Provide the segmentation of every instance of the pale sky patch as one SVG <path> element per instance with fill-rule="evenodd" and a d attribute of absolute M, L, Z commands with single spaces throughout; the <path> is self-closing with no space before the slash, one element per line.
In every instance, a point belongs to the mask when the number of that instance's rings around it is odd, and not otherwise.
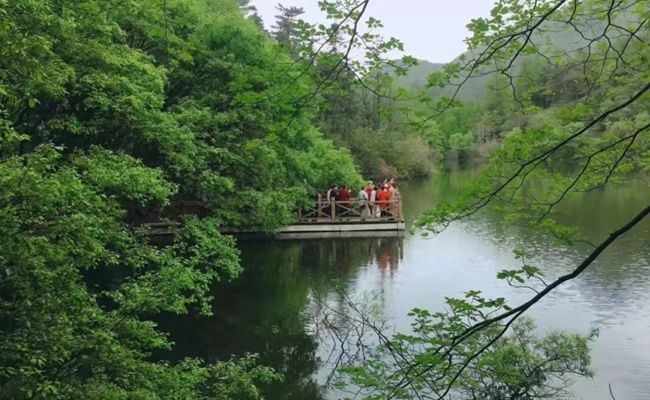
<path fill-rule="evenodd" d="M 380 31 L 385 38 L 393 36 L 401 40 L 405 45 L 406 54 L 425 60 L 433 62 L 449 62 L 466 50 L 466 46 L 463 40 L 470 35 L 466 27 L 472 18 L 488 17 L 493 4 L 493 0 L 371 0 L 364 16 L 372 16 L 382 21 L 385 27 Z M 285 7 L 294 6 L 303 7 L 306 12 L 302 18 L 313 23 L 324 22 L 324 17 L 317 4 L 317 0 L 279 0 Z M 274 17 L 277 13 L 276 7 L 278 0 L 252 0 L 268 29 L 274 22 Z"/>

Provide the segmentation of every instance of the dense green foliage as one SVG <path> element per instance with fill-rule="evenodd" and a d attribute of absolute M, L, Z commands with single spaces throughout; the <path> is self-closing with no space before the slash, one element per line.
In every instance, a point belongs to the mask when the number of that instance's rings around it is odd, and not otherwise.
<path fill-rule="evenodd" d="M 223 0 L 166 1 L 132 0 L 122 1 L 0 0 L 0 237 L 0 342 L 0 392 L 6 398 L 260 398 L 256 383 L 278 378 L 270 369 L 255 366 L 254 356 L 208 364 L 190 359 L 176 365 L 151 361 L 152 351 L 169 349 L 171 344 L 151 319 L 158 313 L 212 312 L 209 293 L 212 282 L 233 279 L 240 271 L 238 253 L 233 239 L 220 235 L 220 227 L 249 227 L 270 231 L 290 221 L 294 207 L 307 199 L 310 191 L 333 182 L 359 183 L 360 177 L 348 154 L 335 148 L 310 124 L 316 110 L 293 101 L 293 96 L 311 92 L 313 83 L 289 65 L 290 57 L 240 11 L 238 2 Z M 173 244 L 155 248 L 137 224 L 173 215 L 177 220 Z M 201 202 L 204 218 L 178 214 L 186 201 Z"/>
<path fill-rule="evenodd" d="M 271 231 L 292 220 L 292 212 L 314 192 L 333 183 L 359 185 L 362 177 L 427 175 L 431 159 L 442 165 L 490 156 L 485 174 L 465 200 L 455 205 L 442 204 L 419 221 L 421 227 L 434 230 L 500 199 L 512 215 L 539 223 L 569 243 L 577 233 L 546 218 L 563 199 L 623 179 L 647 175 L 650 170 L 648 12 L 642 3 L 586 1 L 563 7 L 550 1 L 500 0 L 491 17 L 471 22 L 470 52 L 428 78 L 429 89 L 417 94 L 396 88 L 387 65 L 399 75 L 414 59 L 386 64 L 385 55 L 404 46 L 394 38 L 383 40 L 375 31 L 382 23 L 368 17 L 366 33 L 355 30 L 368 1 L 356 5 L 349 1 L 319 2 L 328 16 L 345 23 L 315 26 L 296 20 L 301 10 L 283 7 L 271 40 L 247 0 L 0 0 L 0 277 L 0 393 L 9 398 L 260 398 L 259 383 L 280 379 L 273 370 L 257 366 L 254 355 L 208 363 L 190 358 L 179 363 L 153 362 L 151 355 L 172 345 L 153 321 L 158 313 L 212 312 L 209 291 L 213 282 L 234 279 L 240 271 L 238 252 L 233 239 L 219 233 L 223 226 Z M 559 335 L 536 339 L 528 322 L 514 327 L 513 335 L 482 351 L 484 344 L 510 325 L 492 325 L 462 342 L 448 341 L 491 313 L 507 310 L 502 299 L 486 300 L 471 291 L 466 299 L 448 299 L 451 312 L 432 314 L 417 309 L 413 335 L 398 334 L 367 363 L 347 369 L 353 384 L 407 398 L 416 392 L 447 389 L 477 397 L 538 396 L 557 390 L 537 366 L 541 363 L 557 374 L 588 373 L 587 337 Z M 521 30 L 532 18 L 553 14 L 569 28 L 591 36 L 540 48 Z M 464 76 L 485 76 L 497 74 L 485 100 L 462 104 L 452 97 Z M 172 244 L 154 247 L 141 223 L 174 218 Z M 516 280 L 540 276 L 526 265 L 523 270 L 505 271 L 500 278 Z M 532 201 L 525 191 L 531 181 L 549 184 L 543 196 Z M 534 36 L 535 41 L 553 37 L 558 21 L 547 21 Z M 386 362 L 386 354 L 396 349 L 409 360 L 405 364 Z M 350 60 L 350 49 L 371 48 L 365 61 Z M 439 349 L 448 350 L 453 363 L 447 368 Z M 186 204 L 200 204 L 202 211 L 186 212 Z M 513 365 L 532 374 L 513 374 Z M 330 45 L 315 50 L 319 39 Z"/>
<path fill-rule="evenodd" d="M 274 378 L 272 371 L 255 366 L 252 358 L 209 365 L 191 359 L 175 366 L 148 362 L 147 357 L 154 349 L 169 349 L 170 343 L 145 316 L 164 311 L 180 313 L 197 306 L 209 313 L 208 287 L 211 281 L 231 278 L 239 272 L 238 255 L 231 240 L 222 236 L 212 221 L 186 220 L 174 245 L 161 249 L 154 248 L 124 223 L 125 211 L 119 202 L 122 197 L 138 202 L 165 201 L 173 188 L 158 171 L 149 169 L 133 159 L 96 150 L 86 154 L 76 154 L 65 164 L 59 150 L 44 144 L 28 155 L 12 157 L 0 163 L 0 179 L 3 189 L 0 212 L 2 287 L 1 331 L 3 350 L 0 359 L 0 384 L 3 395 L 12 398 L 152 398 L 163 395 L 173 398 L 230 398 L 225 393 L 237 390 L 243 397 L 257 398 L 254 381 Z M 146 185 L 131 184 L 122 180 L 132 176 L 146 181 Z"/>
<path fill-rule="evenodd" d="M 62 146 L 64 153 L 87 150 L 94 145 L 140 159 L 149 167 L 162 169 L 167 179 L 178 184 L 177 199 L 206 201 L 222 223 L 234 226 L 261 226 L 270 229 L 286 222 L 291 211 L 309 189 L 323 187 L 333 180 L 352 181 L 358 178 L 347 156 L 322 139 L 310 124 L 311 107 L 293 104 L 294 97 L 312 90 L 306 79 L 296 79 L 300 69 L 288 70 L 281 60 L 291 61 L 251 23 L 243 19 L 237 7 L 228 1 L 167 2 L 164 8 L 156 3 L 133 1 L 73 3 L 9 2 L 5 5 L 7 22 L 2 58 L 2 86 L 6 136 L 25 135 L 28 140 L 4 150 L 24 154 L 44 142 Z"/>
<path fill-rule="evenodd" d="M 432 168 L 430 144 L 419 132 L 408 125 L 401 108 L 408 93 L 394 84 L 394 74 L 402 75 L 417 61 L 409 56 L 397 61 L 388 59 L 392 51 L 403 51 L 403 44 L 395 38 L 385 39 L 377 32 L 382 26 L 380 21 L 370 17 L 362 23 L 354 24 L 355 19 L 364 17 L 360 10 L 365 2 L 333 2 L 323 1 L 318 3 L 331 25 L 309 23 L 299 18 L 305 11 L 300 8 L 279 6 L 275 24 L 270 34 L 292 54 L 296 62 L 316 83 L 316 89 L 311 96 L 295 96 L 298 102 L 318 104 L 318 124 L 323 133 L 341 147 L 349 150 L 364 177 L 374 179 L 393 177 L 406 179 L 428 175 Z M 365 52 L 364 59 L 353 59 L 348 55 L 352 50 Z M 359 25 L 366 25 L 362 33 Z"/>
<path fill-rule="evenodd" d="M 346 82 L 341 76 L 325 98 L 325 104 L 320 114 L 320 128 L 339 145 L 349 149 L 364 176 L 376 179 L 384 177 L 391 177 L 407 179 L 426 176 L 432 171 L 433 157 L 431 141 L 418 130 L 409 125 L 402 108 L 409 107 L 395 97 L 384 95 L 378 92 L 397 92 L 390 76 L 383 74 L 370 81 L 376 88 L 377 94 L 362 87 L 355 86 L 351 81 Z"/>
<path fill-rule="evenodd" d="M 451 311 L 432 314 L 428 310 L 415 309 L 409 314 L 414 320 L 411 333 L 397 333 L 385 343 L 376 347 L 369 360 L 359 365 L 348 365 L 340 369 L 342 375 L 337 383 L 341 387 L 361 387 L 364 399 L 383 399 L 387 397 L 401 399 L 445 397 L 467 399 L 526 399 L 559 398 L 567 396 L 566 389 L 573 376 L 591 376 L 589 349 L 589 341 L 594 337 L 595 331 L 590 336 L 572 335 L 560 332 L 551 332 L 541 338 L 535 331 L 535 326 L 531 319 L 523 319 L 512 326 L 511 333 L 505 336 L 486 351 L 482 351 L 483 346 L 501 331 L 501 327 L 493 326 L 450 350 L 454 338 L 468 327 L 467 322 L 481 318 L 481 313 L 494 311 L 504 299 L 485 300 L 476 292 L 468 292 L 465 299 L 446 299 Z"/>

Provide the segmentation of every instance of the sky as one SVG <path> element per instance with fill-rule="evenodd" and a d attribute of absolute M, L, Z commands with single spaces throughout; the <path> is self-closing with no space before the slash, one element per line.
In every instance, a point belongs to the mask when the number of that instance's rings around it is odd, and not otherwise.
<path fill-rule="evenodd" d="M 387 38 L 393 36 L 405 43 L 405 53 L 419 59 L 435 62 L 447 62 L 451 61 L 465 51 L 466 46 L 463 41 L 469 34 L 466 25 L 471 19 L 488 16 L 494 0 L 371 0 L 365 15 L 380 19 L 384 26 L 381 31 L 382 35 Z M 286 6 L 294 6 L 303 7 L 306 12 L 302 18 L 313 23 L 323 22 L 324 18 L 317 5 L 317 0 L 252 0 L 268 29 L 274 22 L 274 17 L 277 13 L 275 7 L 279 2 Z"/>

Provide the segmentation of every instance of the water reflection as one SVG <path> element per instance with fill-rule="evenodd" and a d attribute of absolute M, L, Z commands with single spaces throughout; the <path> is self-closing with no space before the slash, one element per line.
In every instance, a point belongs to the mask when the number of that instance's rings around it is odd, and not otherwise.
<path fill-rule="evenodd" d="M 551 279 L 573 269 L 590 250 L 585 244 L 565 247 L 534 228 L 505 224 L 501 215 L 487 212 L 470 221 L 455 224 L 435 238 L 426 239 L 419 236 L 293 240 L 241 240 L 240 245 L 245 272 L 234 282 L 216 285 L 214 289 L 214 317 L 164 318 L 161 323 L 176 344 L 173 353 L 158 356 L 175 359 L 187 356 L 202 356 L 212 360 L 250 352 L 260 353 L 262 363 L 275 367 L 286 376 L 285 382 L 264 388 L 267 399 L 321 399 L 329 396 L 316 380 L 322 377 L 327 358 L 309 326 L 309 311 L 314 298 L 327 298 L 335 305 L 343 296 L 352 297 L 371 290 L 378 294 L 383 312 L 401 329 L 408 327 L 407 313 L 412 307 L 440 308 L 445 296 L 459 296 L 468 289 L 481 289 L 488 296 L 505 296 L 514 304 L 531 296 L 528 291 L 513 289 L 494 278 L 499 270 L 517 265 L 511 249 L 524 245 L 536 252 L 535 262 Z M 608 250 L 578 279 L 565 286 L 530 311 L 543 332 L 554 328 L 584 333 L 594 326 L 602 327 L 601 334 L 593 348 L 593 364 L 597 371 L 595 379 L 582 382 L 575 388 L 576 398 L 608 399 L 607 383 L 611 381 L 619 398 L 642 398 L 650 392 L 650 295 L 650 220 L 646 220 Z M 570 200 L 561 219 L 568 225 L 583 227 L 585 237 L 592 242 L 600 241 L 634 214 L 650 197 L 650 188 L 632 184 L 626 187 L 610 188 Z M 408 221 L 438 202 L 453 200 L 478 172 L 464 171 L 436 177 L 428 182 L 401 186 L 405 214 Z"/>
<path fill-rule="evenodd" d="M 396 236 L 388 236 L 384 237 L 346 238 L 297 241 L 301 250 L 301 265 L 321 267 L 326 266 L 330 269 L 334 268 L 339 275 L 352 269 L 362 267 L 373 263 L 383 270 L 396 270 L 403 255 L 403 238 Z M 276 246 L 282 243 L 277 241 Z"/>
<path fill-rule="evenodd" d="M 309 272 L 314 269 L 301 270 L 301 261 L 305 250 L 297 243 L 282 243 L 278 245 L 265 241 L 252 241 L 242 244 L 242 262 L 247 271 L 234 282 L 216 285 L 213 291 L 214 300 L 213 304 L 214 316 L 202 318 L 196 317 L 169 317 L 161 320 L 161 327 L 171 333 L 171 339 L 176 343 L 172 354 L 160 355 L 166 358 L 178 359 L 188 356 L 200 356 L 209 360 L 226 359 L 233 355 L 241 355 L 245 353 L 260 353 L 261 363 L 273 366 L 287 378 L 284 385 L 272 385 L 265 388 L 269 398 L 290 399 L 319 398 L 320 390 L 310 377 L 317 368 L 317 361 L 315 357 L 316 344 L 312 337 L 305 332 L 305 323 L 302 312 L 310 286 Z"/>
<path fill-rule="evenodd" d="M 618 398 L 647 398 L 650 394 L 650 315 L 650 220 L 646 219 L 600 255 L 597 261 L 577 279 L 563 286 L 531 310 L 531 315 L 538 320 L 541 330 L 559 329 L 584 333 L 591 327 L 600 327 L 600 336 L 594 344 L 592 354 L 596 376 L 592 379 L 579 380 L 573 389 L 576 398 L 593 399 L 609 399 L 608 384 L 612 383 Z M 417 268 L 418 260 L 425 257 L 420 253 L 428 253 L 432 260 L 427 267 L 435 272 L 412 273 L 418 277 L 408 281 L 414 285 L 428 275 L 444 282 L 447 286 L 433 285 L 444 292 L 429 297 L 410 294 L 421 290 L 431 294 L 431 287 L 415 288 L 395 295 L 400 304 L 395 315 L 399 315 L 415 305 L 436 308 L 441 304 L 431 297 L 446 295 L 458 295 L 462 289 L 479 288 L 487 293 L 506 295 L 512 302 L 517 303 L 529 297 L 529 292 L 501 286 L 493 277 L 499 269 L 518 265 L 511 255 L 512 248 L 524 247 L 535 252 L 536 256 L 531 262 L 542 268 L 548 277 L 554 278 L 575 268 L 592 249 L 583 243 L 567 247 L 535 228 L 504 223 L 502 215 L 488 211 L 476 218 L 451 227 L 449 231 L 428 242 L 416 237 L 410 239 L 404 263 L 406 269 Z M 580 227 L 584 238 L 593 243 L 600 242 L 644 208 L 650 199 L 650 187 L 642 182 L 631 182 L 625 185 L 605 188 L 572 198 L 560 208 L 559 221 L 569 226 Z M 457 196 L 467 174 L 432 183 L 427 189 L 415 188 L 412 193 L 438 193 L 440 201 Z M 448 250 L 453 245 L 464 246 L 465 252 Z M 450 268 L 458 268 L 456 274 L 447 273 Z M 464 285 L 456 284 L 460 279 Z"/>
<path fill-rule="evenodd" d="M 200 356 L 210 360 L 222 359 L 246 353 L 259 353 L 261 363 L 274 367 L 286 377 L 284 383 L 266 386 L 264 390 L 268 399 L 322 399 L 323 391 L 313 378 L 321 364 L 317 358 L 317 340 L 308 330 L 309 318 L 306 312 L 310 294 L 330 295 L 336 282 L 337 290 L 346 290 L 361 268 L 372 268 L 381 271 L 382 276 L 389 277 L 398 269 L 403 256 L 403 237 L 380 237 L 375 238 L 322 239 L 301 241 L 289 240 L 276 241 L 262 240 L 244 240 L 239 242 L 244 272 L 235 282 L 218 284 L 214 288 L 213 317 L 189 317 L 165 316 L 160 321 L 161 328 L 171 333 L 171 338 L 176 344 L 172 353 L 158 354 L 159 357 L 175 360 L 190 356 Z"/>

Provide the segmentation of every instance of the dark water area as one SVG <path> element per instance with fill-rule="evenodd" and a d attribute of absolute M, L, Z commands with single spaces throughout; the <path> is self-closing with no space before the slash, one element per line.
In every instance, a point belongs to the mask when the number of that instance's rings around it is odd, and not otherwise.
<path fill-rule="evenodd" d="M 590 251 L 586 245 L 564 246 L 534 229 L 505 224 L 502 215 L 487 212 L 476 219 L 453 224 L 441 234 L 428 238 L 408 234 L 404 237 L 290 240 L 251 239 L 239 241 L 244 272 L 235 282 L 217 284 L 214 288 L 214 315 L 210 317 L 165 318 L 160 327 L 169 332 L 176 346 L 165 358 L 178 359 L 188 356 L 202 356 L 209 360 L 222 359 L 246 353 L 259 353 L 261 363 L 272 366 L 285 375 L 285 382 L 264 388 L 268 399 L 306 399 L 339 398 L 322 386 L 329 367 L 323 344 L 311 333 L 309 311 L 315 297 L 335 299 L 342 291 L 350 297 L 372 292 L 379 300 L 383 314 L 399 329 L 406 329 L 410 323 L 406 315 L 413 307 L 441 309 L 445 296 L 458 296 L 470 289 L 480 289 L 488 296 L 505 296 L 511 305 L 523 301 L 532 295 L 529 291 L 510 287 L 495 277 L 498 270 L 518 266 L 511 250 L 525 244 L 537 254 L 534 261 L 550 279 L 572 270 Z M 597 375 L 592 379 L 579 379 L 571 389 L 577 399 L 609 399 L 609 382 L 618 399 L 650 399 L 650 220 L 645 220 L 612 246 L 580 277 L 562 287 L 531 309 L 529 315 L 536 319 L 540 333 L 555 329 L 586 334 L 593 327 L 601 332 L 592 347 L 593 366 Z M 650 189 L 646 183 L 636 182 L 619 187 L 609 187 L 570 201 L 564 208 L 563 222 L 583 228 L 584 237 L 593 242 L 599 242 L 650 202 Z M 454 199 L 477 172 L 458 171 L 437 176 L 429 180 L 403 185 L 401 190 L 407 222 L 438 202 Z"/>

